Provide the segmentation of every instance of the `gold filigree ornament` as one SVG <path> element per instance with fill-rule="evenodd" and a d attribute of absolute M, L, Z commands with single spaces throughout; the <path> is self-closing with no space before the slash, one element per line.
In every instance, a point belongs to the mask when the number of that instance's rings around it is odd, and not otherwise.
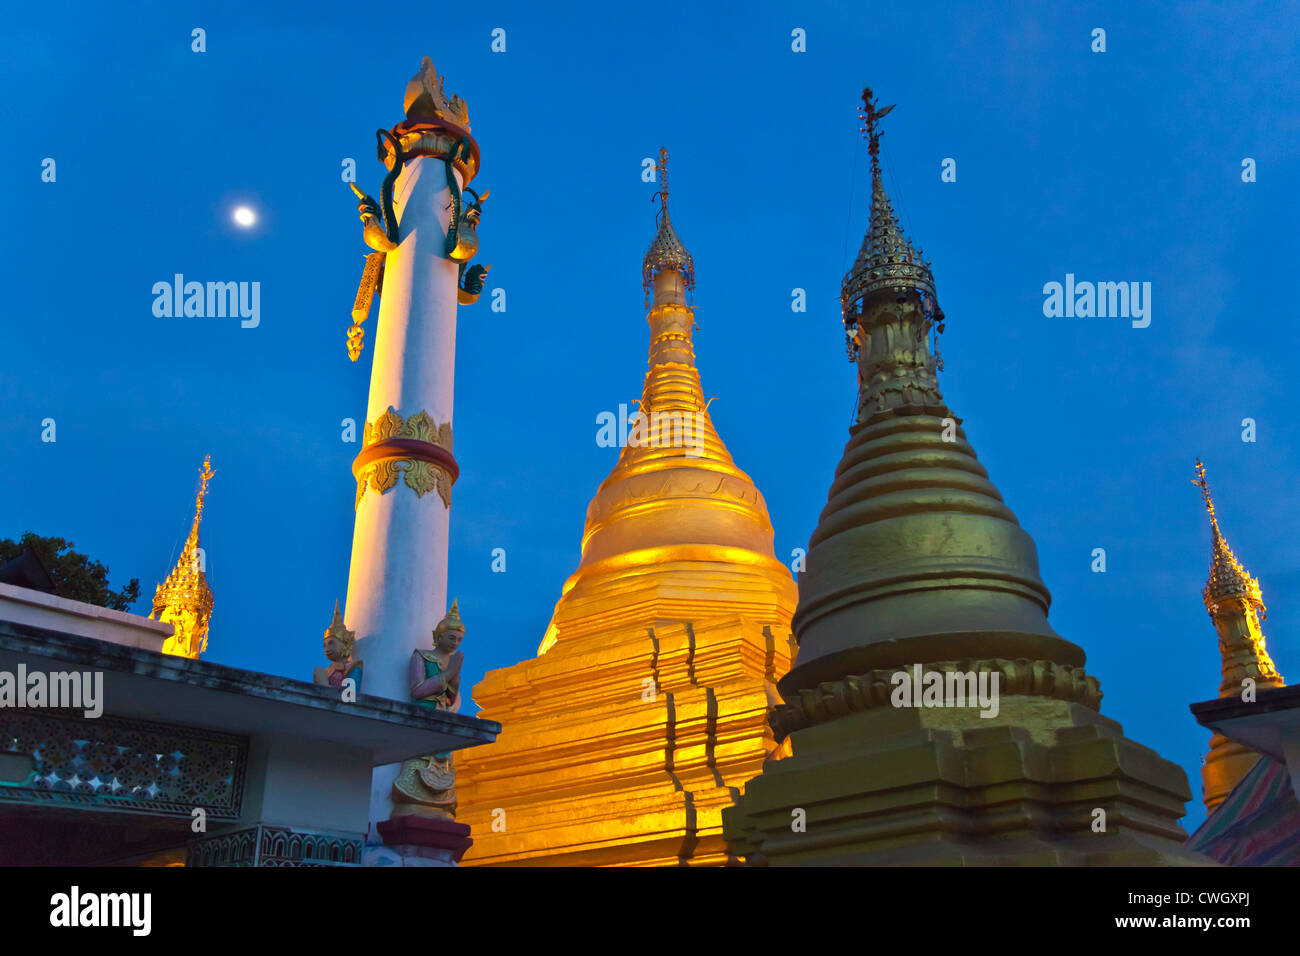
<path fill-rule="evenodd" d="M 366 458 L 368 450 L 380 444 L 392 445 L 391 454 L 385 454 L 367 461 L 356 470 L 357 488 L 355 506 L 359 507 L 367 487 L 383 495 L 394 488 L 399 478 L 421 498 L 431 491 L 437 491 L 445 506 L 449 509 L 453 476 L 443 464 L 419 457 L 409 457 L 410 447 L 405 442 L 416 442 L 444 449 L 451 463 L 452 432 L 451 423 L 438 423 L 423 409 L 404 420 L 391 405 L 378 419 L 366 423 L 363 433 L 363 447 L 359 459 Z"/>

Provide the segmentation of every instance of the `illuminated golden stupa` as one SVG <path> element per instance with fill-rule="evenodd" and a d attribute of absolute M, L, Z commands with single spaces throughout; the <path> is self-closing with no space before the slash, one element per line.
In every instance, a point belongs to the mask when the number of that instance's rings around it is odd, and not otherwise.
<path fill-rule="evenodd" d="M 784 703 L 773 710 L 772 723 L 793 751 L 748 782 L 738 805 L 723 812 L 727 840 L 733 852 L 756 865 L 1132 865 L 1209 863 L 1181 846 L 1187 836 L 1178 824 L 1191 791 L 1183 769 L 1124 736 L 1121 725 L 1101 715 L 1099 682 L 1084 671 L 1085 651 L 1054 632 L 1046 617 L 1051 598 L 1039 575 L 1036 547 L 989 478 L 938 386 L 939 363 L 930 339 L 944 328 L 930 265 L 904 235 L 884 189 L 878 157 L 880 109 L 868 89 L 863 95 L 872 177 L 870 229 L 842 288 L 843 319 L 858 372 L 858 413 L 809 548 L 793 625 L 799 660 L 779 684 Z"/>
<path fill-rule="evenodd" d="M 1201 488 L 1212 531 L 1212 556 L 1209 578 L 1203 592 L 1204 603 L 1218 634 L 1222 661 L 1220 697 L 1238 697 L 1247 691 L 1247 681 L 1253 681 L 1253 689 L 1286 686 L 1267 651 L 1260 622 L 1266 615 L 1258 580 L 1250 576 L 1237 559 L 1220 531 L 1203 464 L 1197 460 L 1195 483 Z M 1209 751 L 1202 767 L 1203 799 L 1208 811 L 1215 809 L 1258 761 L 1260 754 L 1216 732 L 1211 738 Z"/>
<path fill-rule="evenodd" d="M 196 498 L 196 508 L 191 529 L 176 564 L 163 583 L 156 587 L 151 618 L 174 625 L 174 634 L 165 640 L 162 649 L 165 653 L 197 659 L 206 648 L 209 624 L 214 600 L 206 579 L 205 560 L 199 541 L 199 532 L 208 482 L 214 473 L 207 455 L 200 473 L 200 486 Z"/>
<path fill-rule="evenodd" d="M 686 296 L 694 284 L 693 261 L 673 228 L 668 212 L 666 154 L 661 150 L 659 230 L 643 262 L 644 288 L 651 293 L 649 369 L 629 440 L 588 508 L 579 566 L 565 584 L 536 659 L 488 673 L 472 692 L 485 717 L 503 723 L 497 743 L 458 753 L 459 820 L 471 824 L 475 843 L 463 865 L 539 865 L 716 864 L 730 860 L 721 836 L 720 811 L 779 748 L 765 719 L 778 679 L 789 666 L 789 621 L 798 595 L 789 570 L 774 557 L 772 528 L 763 498 L 748 476 L 736 466 L 709 419 L 693 351 L 694 312 Z"/>

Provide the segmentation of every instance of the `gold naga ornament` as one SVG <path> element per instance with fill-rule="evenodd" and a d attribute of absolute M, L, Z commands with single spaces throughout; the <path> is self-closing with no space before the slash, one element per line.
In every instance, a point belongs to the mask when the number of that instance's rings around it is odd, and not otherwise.
<path fill-rule="evenodd" d="M 352 465 L 357 484 L 355 505 L 359 506 L 367 487 L 383 495 L 395 487 L 399 477 L 420 497 L 436 489 L 446 508 L 450 507 L 451 487 L 458 474 L 458 468 L 452 455 L 452 426 L 446 422 L 439 424 L 423 410 L 404 419 L 390 406 L 377 421 L 366 423 L 363 432 L 363 447 Z"/>
<path fill-rule="evenodd" d="M 215 600 L 206 580 L 205 556 L 199 542 L 199 533 L 208 483 L 213 474 L 208 454 L 200 472 L 200 486 L 196 498 L 196 508 L 191 529 L 176 564 L 163 583 L 157 585 L 151 615 L 152 619 L 173 625 L 173 635 L 166 639 L 162 649 L 165 653 L 197 660 L 206 648 L 210 619 Z"/>
<path fill-rule="evenodd" d="M 375 251 L 368 254 L 351 313 L 353 320 L 346 337 L 350 361 L 357 361 L 364 347 L 364 324 L 371 310 L 374 295 L 381 290 L 386 256 L 400 243 L 398 222 L 393 201 L 393 189 L 406 161 L 423 156 L 444 160 L 451 212 L 443 254 L 459 265 L 457 303 L 464 306 L 478 301 L 491 264 L 466 267 L 478 250 L 477 229 L 489 190 L 480 195 L 467 185 L 479 170 L 479 148 L 470 134 L 467 104 L 459 97 L 446 95 L 443 79 L 426 56 L 419 71 L 408 83 L 404 98 L 406 119 L 389 130 L 376 130 L 378 159 L 390 169 L 382 184 L 379 203 L 354 184 L 349 184 L 358 201 L 364 242 Z"/>

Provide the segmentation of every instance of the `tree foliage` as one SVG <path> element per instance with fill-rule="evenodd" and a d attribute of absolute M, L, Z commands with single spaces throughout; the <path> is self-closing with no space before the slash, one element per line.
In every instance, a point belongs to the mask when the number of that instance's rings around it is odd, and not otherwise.
<path fill-rule="evenodd" d="M 119 591 L 112 590 L 108 583 L 109 567 L 73 550 L 76 544 L 59 537 L 44 537 L 27 530 L 19 540 L 0 539 L 0 566 L 18 556 L 27 547 L 31 547 L 49 572 L 55 584 L 55 594 L 60 597 L 84 602 L 120 611 L 127 611 L 140 596 L 139 578 L 133 578 Z"/>

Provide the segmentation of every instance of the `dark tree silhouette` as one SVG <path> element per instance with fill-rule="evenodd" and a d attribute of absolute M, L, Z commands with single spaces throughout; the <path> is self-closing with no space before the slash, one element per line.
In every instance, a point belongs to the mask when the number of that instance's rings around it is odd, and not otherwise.
<path fill-rule="evenodd" d="M 48 571 L 55 584 L 55 595 L 126 612 L 139 597 L 139 578 L 133 578 L 119 591 L 110 590 L 108 580 L 109 570 L 107 566 L 73 550 L 74 543 L 59 537 L 44 537 L 27 530 L 19 540 L 0 539 L 0 566 L 17 557 L 30 546 Z"/>

